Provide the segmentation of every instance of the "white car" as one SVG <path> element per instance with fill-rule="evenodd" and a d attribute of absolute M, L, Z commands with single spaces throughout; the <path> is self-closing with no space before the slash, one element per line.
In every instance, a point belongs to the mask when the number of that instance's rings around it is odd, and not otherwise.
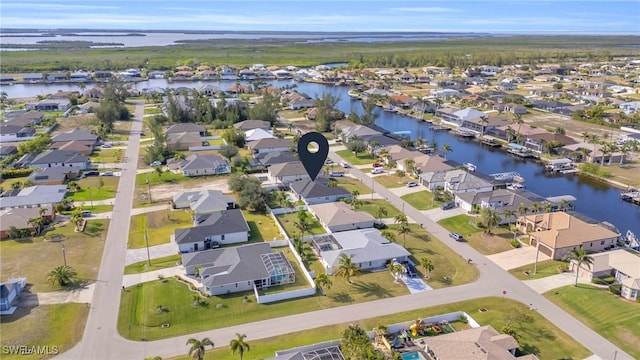
<path fill-rule="evenodd" d="M 162 164 L 162 162 L 160 161 L 155 161 L 151 163 L 150 166 L 154 166 L 153 167 L 157 166 L 161 166 Z"/>
<path fill-rule="evenodd" d="M 376 167 L 371 170 L 371 174 L 381 174 L 385 172 L 385 169 L 382 167 Z"/>
<path fill-rule="evenodd" d="M 346 168 L 350 168 L 350 167 L 349 163 L 348 163 L 344 161 L 342 161 L 341 163 L 340 161 L 340 166 L 346 169 Z"/>
<path fill-rule="evenodd" d="M 102 144 L 101 147 L 101 148 L 106 149 L 112 148 L 112 145 L 108 143 L 104 143 L 106 144 Z"/>
<path fill-rule="evenodd" d="M 410 181 L 411 182 L 407 182 L 406 186 L 409 187 L 414 187 L 418 185 L 416 182 Z"/>
<path fill-rule="evenodd" d="M 113 171 L 107 171 L 99 174 L 101 175 L 99 176 L 114 176 L 114 175 Z"/>

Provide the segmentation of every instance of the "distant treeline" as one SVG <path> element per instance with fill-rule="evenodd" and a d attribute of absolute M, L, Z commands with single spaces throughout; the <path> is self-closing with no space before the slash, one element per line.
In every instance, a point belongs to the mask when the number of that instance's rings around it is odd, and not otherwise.
<path fill-rule="evenodd" d="M 0 72 L 7 73 L 88 70 L 121 70 L 129 68 L 144 68 L 152 70 L 168 70 L 180 65 L 206 64 L 210 66 L 229 65 L 241 67 L 253 64 L 310 66 L 324 63 L 347 62 L 354 68 L 363 67 L 397 67 L 442 66 L 463 68 L 472 65 L 536 64 L 542 62 L 603 61 L 618 57 L 640 57 L 640 49 L 629 45 L 640 44 L 640 36 L 515 36 L 500 38 L 459 38 L 437 41 L 394 42 L 384 43 L 325 43 L 301 44 L 291 40 L 231 40 L 227 39 L 160 47 L 86 49 L 86 43 L 78 43 L 77 49 L 69 44 L 47 44 L 48 50 L 3 52 Z"/>

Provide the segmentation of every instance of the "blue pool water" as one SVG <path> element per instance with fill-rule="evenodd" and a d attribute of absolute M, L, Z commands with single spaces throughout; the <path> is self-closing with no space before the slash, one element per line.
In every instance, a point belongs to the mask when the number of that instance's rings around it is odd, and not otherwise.
<path fill-rule="evenodd" d="M 401 355 L 403 360 L 427 360 L 419 353 L 420 352 L 415 351 L 411 352 L 405 353 Z"/>

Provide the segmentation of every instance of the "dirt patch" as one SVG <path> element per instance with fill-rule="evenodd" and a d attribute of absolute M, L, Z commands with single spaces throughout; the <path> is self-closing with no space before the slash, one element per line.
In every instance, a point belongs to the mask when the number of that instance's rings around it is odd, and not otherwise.
<path fill-rule="evenodd" d="M 640 162 L 636 162 L 632 163 L 626 163 L 622 165 L 612 163 L 611 165 L 605 167 L 605 170 L 610 172 L 613 176 L 611 179 L 628 185 L 636 188 L 640 187 Z"/>
<path fill-rule="evenodd" d="M 636 334 L 635 334 L 628 329 L 626 329 L 622 327 L 617 327 L 617 336 L 620 340 L 621 342 L 626 343 L 630 345 L 630 348 L 640 348 L 640 335 Z"/>
<path fill-rule="evenodd" d="M 214 180 L 206 179 L 198 180 L 187 182 L 172 184 L 165 184 L 153 186 L 151 189 L 151 195 L 154 203 L 165 201 L 170 201 L 176 193 L 187 191 L 214 190 L 219 190 L 225 193 L 231 192 L 228 185 L 228 178 Z M 148 200 L 146 190 L 140 194 L 140 200 L 144 201 Z"/>
<path fill-rule="evenodd" d="M 94 114 L 84 114 L 80 115 L 73 115 L 66 118 L 58 118 L 58 126 L 53 133 L 52 136 L 59 133 L 71 130 L 76 128 L 87 129 L 93 129 L 97 121 Z"/>
<path fill-rule="evenodd" d="M 558 127 L 564 128 L 567 136 L 573 137 L 579 141 L 582 141 L 582 133 L 586 131 L 591 134 L 595 134 L 599 135 L 601 139 L 608 139 L 610 138 L 615 141 L 617 139 L 623 134 L 620 130 L 600 125 L 574 120 L 565 116 L 537 111 L 533 111 L 530 115 L 525 115 L 523 118 L 527 124 L 548 130 L 551 130 Z"/>

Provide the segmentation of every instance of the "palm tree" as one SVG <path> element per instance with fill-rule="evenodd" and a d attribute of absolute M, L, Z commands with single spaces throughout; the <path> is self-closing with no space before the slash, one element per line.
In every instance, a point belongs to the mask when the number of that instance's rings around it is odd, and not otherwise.
<path fill-rule="evenodd" d="M 491 234 L 491 229 L 499 224 L 501 219 L 499 214 L 495 209 L 488 207 L 480 209 L 481 222 L 485 225 L 487 233 Z"/>
<path fill-rule="evenodd" d="M 337 276 L 343 277 L 348 283 L 351 283 L 350 278 L 359 274 L 361 270 L 358 265 L 352 262 L 352 257 L 344 253 L 340 255 L 339 260 L 338 268 L 335 274 Z"/>
<path fill-rule="evenodd" d="M 305 233 L 310 231 L 311 229 L 311 225 L 309 221 L 308 220 L 308 216 L 305 210 L 298 212 L 297 219 L 295 222 L 295 226 L 301 233 L 301 238 L 304 237 Z"/>
<path fill-rule="evenodd" d="M 244 353 L 250 351 L 250 345 L 243 340 L 247 337 L 245 336 L 247 335 L 243 334 L 236 333 L 236 339 L 231 340 L 229 346 L 231 351 L 235 354 L 236 352 L 239 354 L 240 360 L 244 359 L 243 358 Z"/>
<path fill-rule="evenodd" d="M 376 211 L 376 215 L 378 219 L 379 220 L 380 220 L 384 217 L 388 215 L 388 213 L 387 209 L 383 206 L 379 206 Z"/>
<path fill-rule="evenodd" d="M 517 211 L 520 216 L 524 216 L 528 213 L 529 209 L 528 208 L 524 203 L 520 203 Z"/>
<path fill-rule="evenodd" d="M 480 139 L 482 140 L 484 136 L 485 129 L 485 125 L 489 124 L 488 123 L 488 118 L 486 115 L 482 115 L 481 117 L 480 115 L 481 130 L 481 134 Z"/>
<path fill-rule="evenodd" d="M 190 356 L 196 360 L 203 360 L 204 358 L 206 348 L 204 347 L 209 346 L 214 347 L 214 343 L 207 337 L 206 337 L 201 340 L 196 340 L 198 339 L 192 338 L 188 339 L 186 345 L 191 345 L 188 352 L 188 356 Z"/>
<path fill-rule="evenodd" d="M 431 260 L 426 257 L 424 257 L 420 259 L 420 262 L 423 267 L 425 271 L 425 278 L 431 277 L 430 276 L 430 271 L 431 273 L 434 269 L 434 266 Z"/>
<path fill-rule="evenodd" d="M 66 265 L 62 265 L 55 268 L 48 274 L 47 279 L 50 283 L 59 285 L 60 286 L 65 286 L 71 283 L 77 274 L 77 272 L 71 267 Z"/>
<path fill-rule="evenodd" d="M 567 211 L 570 207 L 570 201 L 565 199 L 562 199 L 559 205 L 559 209 L 564 212 L 565 211 Z"/>
<path fill-rule="evenodd" d="M 592 162 L 593 162 L 593 158 L 595 158 L 596 150 L 596 143 L 597 145 L 600 141 L 600 137 L 596 134 L 590 134 L 587 140 L 588 143 L 593 144 L 592 158 Z"/>
<path fill-rule="evenodd" d="M 451 152 L 452 150 L 452 149 L 451 145 L 447 144 L 443 144 L 442 146 L 442 150 L 444 153 L 444 158 L 446 161 L 447 157 L 447 153 Z"/>
<path fill-rule="evenodd" d="M 324 296 L 326 296 L 326 292 L 324 292 L 329 290 L 333 284 L 333 283 L 329 277 L 324 273 L 317 275 L 314 281 L 316 285 L 316 286 Z"/>
<path fill-rule="evenodd" d="M 407 174 L 411 175 L 414 173 L 415 169 L 415 160 L 411 159 L 406 159 L 404 160 L 405 166 L 405 170 Z"/>
<path fill-rule="evenodd" d="M 587 254 L 586 250 L 580 248 L 578 249 L 574 249 L 570 251 L 568 258 L 570 260 L 575 260 L 577 264 L 575 281 L 574 286 L 577 286 L 579 271 L 582 264 L 585 264 L 588 269 L 590 269 L 593 262 L 593 258 Z"/>
<path fill-rule="evenodd" d="M 395 234 L 388 230 L 383 230 L 381 233 L 382 236 L 388 240 L 392 242 L 395 242 L 396 240 Z"/>
<path fill-rule="evenodd" d="M 159 179 L 161 179 L 164 172 L 161 166 L 156 166 L 155 168 L 154 166 L 154 171 L 157 175 Z"/>
<path fill-rule="evenodd" d="M 513 230 L 514 240 L 516 237 L 515 224 L 512 224 L 511 218 L 512 219 L 513 217 L 514 219 L 517 214 L 516 210 L 508 209 L 503 212 L 504 217 L 509 223 L 510 228 Z"/>
<path fill-rule="evenodd" d="M 622 165 L 630 152 L 632 147 L 630 143 L 626 142 L 620 147 L 620 152 L 622 153 L 619 164 Z"/>
<path fill-rule="evenodd" d="M 398 278 L 400 277 L 404 269 L 402 265 L 396 262 L 390 262 L 387 266 L 387 268 L 390 272 L 393 277 L 395 282 L 397 283 Z"/>
<path fill-rule="evenodd" d="M 29 218 L 27 222 L 27 223 L 33 226 L 34 230 L 36 236 L 41 234 L 41 233 L 44 228 L 44 219 L 40 216 L 41 217 L 37 217 Z"/>
<path fill-rule="evenodd" d="M 76 228 L 79 227 L 84 219 L 83 218 L 82 211 L 80 208 L 76 208 L 72 213 L 71 215 L 70 222 L 74 224 L 75 224 Z"/>
<path fill-rule="evenodd" d="M 397 230 L 398 234 L 399 234 L 403 235 L 403 247 L 406 247 L 406 234 L 410 232 L 411 232 L 408 222 L 404 222 L 400 223 Z"/>
<path fill-rule="evenodd" d="M 532 205 L 532 211 L 535 213 L 539 213 L 542 208 L 542 207 L 539 202 L 534 202 Z"/>

